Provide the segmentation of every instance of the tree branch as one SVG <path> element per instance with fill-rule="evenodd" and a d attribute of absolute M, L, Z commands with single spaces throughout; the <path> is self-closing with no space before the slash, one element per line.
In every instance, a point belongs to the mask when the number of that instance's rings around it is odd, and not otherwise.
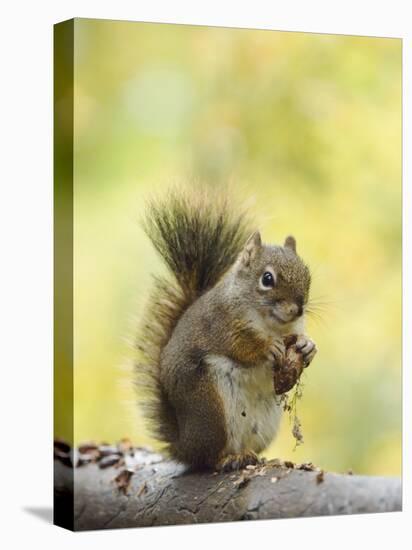
<path fill-rule="evenodd" d="M 119 455 L 116 466 L 100 457 L 73 469 L 61 457 L 55 461 L 55 523 L 76 530 L 84 530 L 247 520 L 401 511 L 401 479 L 325 473 L 309 464 L 297 465 L 288 462 L 270 461 L 265 464 L 238 472 L 219 474 L 211 472 L 195 473 L 186 472 L 183 467 L 143 448 L 138 448 Z"/>

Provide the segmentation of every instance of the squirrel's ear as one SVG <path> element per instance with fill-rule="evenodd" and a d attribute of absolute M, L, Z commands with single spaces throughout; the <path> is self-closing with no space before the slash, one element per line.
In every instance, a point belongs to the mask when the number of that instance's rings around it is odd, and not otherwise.
<path fill-rule="evenodd" d="M 261 237 L 259 231 L 257 231 L 251 235 L 245 245 L 243 250 L 241 254 L 241 261 L 244 266 L 248 267 L 260 249 L 262 245 Z"/>
<path fill-rule="evenodd" d="M 288 248 L 291 250 L 296 254 L 296 241 L 294 237 L 290 235 L 291 236 L 286 237 L 284 244 L 285 249 L 286 248 Z"/>

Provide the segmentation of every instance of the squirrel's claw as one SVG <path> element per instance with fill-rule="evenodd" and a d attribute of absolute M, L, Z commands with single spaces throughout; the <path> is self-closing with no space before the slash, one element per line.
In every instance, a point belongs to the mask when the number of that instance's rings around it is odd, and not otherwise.
<path fill-rule="evenodd" d="M 274 363 L 279 366 L 283 365 L 285 357 L 285 353 L 286 349 L 283 340 L 279 339 L 273 342 L 269 347 L 268 358 L 270 362 Z"/>
<path fill-rule="evenodd" d="M 317 352 L 317 348 L 315 343 L 311 340 L 302 335 L 298 339 L 296 343 L 296 349 L 302 353 L 305 368 L 307 367 L 313 359 Z"/>
<path fill-rule="evenodd" d="M 223 472 L 227 472 L 242 469 L 249 465 L 255 465 L 261 462 L 257 455 L 250 451 L 240 454 L 232 454 L 225 457 L 220 461 L 216 467 L 216 471 Z"/>

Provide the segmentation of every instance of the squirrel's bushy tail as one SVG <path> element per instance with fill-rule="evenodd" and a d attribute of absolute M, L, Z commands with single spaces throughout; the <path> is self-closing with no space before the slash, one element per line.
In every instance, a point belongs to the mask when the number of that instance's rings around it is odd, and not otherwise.
<path fill-rule="evenodd" d="M 251 231 L 249 223 L 243 213 L 235 213 L 227 197 L 215 196 L 210 193 L 199 192 L 185 193 L 178 191 L 170 192 L 163 201 L 150 201 L 143 225 L 146 233 L 168 268 L 169 277 L 154 277 L 154 287 L 146 311 L 137 340 L 137 347 L 142 358 L 136 366 L 136 382 L 144 414 L 154 437 L 167 444 L 175 439 L 177 431 L 174 414 L 169 405 L 160 381 L 160 358 L 162 350 L 168 342 L 178 321 L 186 309 L 202 294 L 212 287 L 234 262 Z"/>

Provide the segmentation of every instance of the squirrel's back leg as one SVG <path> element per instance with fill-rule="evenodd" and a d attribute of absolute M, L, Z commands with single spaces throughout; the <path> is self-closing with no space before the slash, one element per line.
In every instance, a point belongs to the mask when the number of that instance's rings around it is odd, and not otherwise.
<path fill-rule="evenodd" d="M 178 438 L 171 446 L 171 452 L 174 457 L 195 469 L 204 468 L 215 468 L 221 458 L 227 443 L 227 434 L 223 404 L 212 381 L 206 372 L 202 372 L 200 377 L 196 376 L 192 384 L 188 384 L 191 391 L 187 392 L 188 386 L 183 383 L 184 393 L 180 394 L 178 399 L 173 399 L 177 405 L 176 414 L 178 421 Z"/>
<path fill-rule="evenodd" d="M 187 372 L 181 387 L 186 389 L 183 393 L 179 392 L 179 383 L 175 384 L 173 400 L 176 404 L 176 416 L 178 423 L 178 436 L 169 447 L 173 457 L 195 469 L 211 468 L 220 471 L 225 471 L 241 469 L 250 464 L 256 464 L 260 461 L 254 452 L 246 449 L 236 455 L 228 451 L 227 420 L 221 397 L 215 384 L 214 380 L 203 366 L 198 365 L 196 371 Z"/>
<path fill-rule="evenodd" d="M 256 464 L 260 461 L 254 451 L 246 446 L 233 445 L 229 435 L 229 425 L 228 410 L 224 405 L 222 393 L 219 389 L 216 377 L 210 369 L 211 365 L 206 359 L 203 353 L 192 349 L 188 352 L 182 349 L 179 357 L 164 357 L 163 370 L 163 382 L 170 403 L 173 409 L 177 427 L 176 436 L 170 443 L 169 450 L 172 457 L 188 465 L 194 469 L 210 468 L 221 471 L 235 470 L 243 468 L 250 464 Z"/>

